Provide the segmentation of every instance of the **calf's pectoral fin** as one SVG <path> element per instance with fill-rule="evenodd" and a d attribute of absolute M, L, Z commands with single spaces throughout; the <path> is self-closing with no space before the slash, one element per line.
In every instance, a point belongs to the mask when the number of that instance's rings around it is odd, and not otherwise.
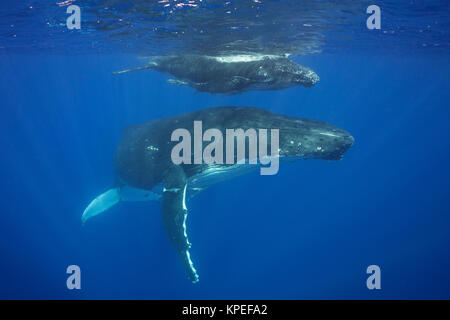
<path fill-rule="evenodd" d="M 127 69 L 111 72 L 114 74 L 121 74 L 136 71 L 150 69 L 152 69 L 157 66 L 157 63 L 155 62 L 150 62 L 149 64 L 142 66 L 135 67 Z"/>
<path fill-rule="evenodd" d="M 188 82 L 186 81 L 175 79 L 169 78 L 171 79 L 167 79 L 167 83 L 175 85 L 179 85 L 186 86 L 188 85 Z"/>
<path fill-rule="evenodd" d="M 184 171 L 178 166 L 172 166 L 166 174 L 165 185 L 162 201 L 162 217 L 164 226 L 171 242 L 175 249 L 190 280 L 194 283 L 198 282 L 199 278 L 191 260 L 189 250 L 190 246 L 186 231 L 186 220 L 188 212 L 185 203 L 187 185 Z"/>

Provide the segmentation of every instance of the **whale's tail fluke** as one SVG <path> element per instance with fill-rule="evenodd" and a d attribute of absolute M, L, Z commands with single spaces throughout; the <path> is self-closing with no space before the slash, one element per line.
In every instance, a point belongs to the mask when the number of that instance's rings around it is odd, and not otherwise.
<path fill-rule="evenodd" d="M 83 224 L 89 219 L 100 214 L 104 212 L 116 204 L 120 201 L 127 201 L 131 202 L 140 201 L 161 200 L 162 189 L 156 188 L 152 191 L 148 190 L 134 188 L 126 185 L 121 186 L 115 187 L 109 189 L 97 197 L 92 201 L 90 203 L 84 211 L 81 219 Z"/>
<path fill-rule="evenodd" d="M 89 219 L 107 210 L 116 204 L 120 201 L 120 188 L 112 188 L 103 193 L 94 199 L 88 206 L 84 211 L 81 218 L 83 225 Z"/>

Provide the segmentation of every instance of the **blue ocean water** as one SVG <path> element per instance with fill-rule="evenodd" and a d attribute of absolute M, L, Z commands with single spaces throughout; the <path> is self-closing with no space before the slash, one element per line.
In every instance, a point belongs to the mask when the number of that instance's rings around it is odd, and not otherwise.
<path fill-rule="evenodd" d="M 449 5 L 442 1 L 381 1 L 383 29 L 371 31 L 365 27 L 367 1 L 354 6 L 344 0 L 337 10 L 333 1 L 318 2 L 305 10 L 288 1 L 233 1 L 236 16 L 215 24 L 229 10 L 218 3 L 193 2 L 212 15 L 196 14 L 189 7 L 176 9 L 152 8 L 151 19 L 135 13 L 136 25 L 127 26 L 122 36 L 112 36 L 110 23 L 97 29 L 91 16 L 102 14 L 106 3 L 129 20 L 132 10 L 116 1 L 72 2 L 81 6 L 90 4 L 85 29 L 68 31 L 60 23 L 67 17 L 64 7 L 36 2 L 3 4 L 0 39 L 0 145 L 2 150 L 0 158 L 0 299 L 444 299 L 450 298 L 450 205 L 449 201 L 450 119 Z M 282 164 L 276 176 L 260 176 L 257 172 L 212 186 L 189 202 L 188 225 L 192 256 L 201 279 L 195 286 L 188 281 L 162 227 L 160 202 L 121 203 L 82 227 L 80 217 L 88 202 L 114 184 L 113 153 L 125 126 L 185 112 L 223 105 L 254 106 L 284 114 L 325 121 L 350 131 L 356 142 L 341 161 L 308 160 Z M 312 88 L 293 88 L 277 91 L 256 91 L 230 96 L 195 92 L 192 88 L 168 84 L 167 76 L 150 70 L 118 76 L 111 72 L 143 63 L 137 56 L 180 50 L 200 52 L 211 38 L 216 39 L 215 48 L 221 51 L 220 31 L 239 22 L 238 35 L 224 33 L 228 43 L 245 38 L 248 49 L 264 52 L 291 50 L 293 60 L 318 72 L 321 81 Z M 75 263 L 82 271 L 82 290 L 68 290 L 66 268 Z M 381 267 L 381 290 L 366 289 L 367 267 L 374 264 Z M 132 37 L 145 34 L 146 20 L 159 30 L 165 25 L 166 38 L 155 30 L 151 37 Z M 311 24 L 314 31 L 291 33 L 289 29 Z M 254 15 L 257 4 L 266 12 L 259 21 Z M 196 36 L 199 24 L 212 38 Z M 186 37 L 170 36 L 185 29 Z M 274 22 L 276 16 L 291 18 Z"/>

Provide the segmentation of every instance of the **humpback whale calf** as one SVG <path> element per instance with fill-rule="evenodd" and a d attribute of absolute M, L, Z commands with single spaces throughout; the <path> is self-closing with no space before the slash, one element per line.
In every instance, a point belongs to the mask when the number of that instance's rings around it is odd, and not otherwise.
<path fill-rule="evenodd" d="M 146 69 L 153 69 L 171 75 L 177 79 L 168 79 L 169 83 L 191 86 L 201 92 L 228 94 L 236 94 L 252 90 L 277 90 L 297 86 L 312 87 L 319 79 L 318 75 L 310 69 L 296 63 L 284 56 L 252 55 L 230 56 L 219 57 L 200 55 L 174 55 L 157 57 L 144 66 L 113 72 L 117 74 Z"/>
<path fill-rule="evenodd" d="M 89 219 L 105 211 L 120 201 L 132 201 L 161 200 L 163 224 L 189 278 L 193 282 L 198 282 L 198 275 L 191 259 L 189 250 L 191 246 L 188 240 L 186 225 L 187 213 L 186 200 L 213 184 L 247 172 L 258 167 L 249 163 L 222 164 L 210 163 L 173 164 L 171 153 L 177 142 L 172 140 L 172 133 L 179 128 L 184 128 L 194 136 L 194 121 L 201 121 L 204 129 L 217 129 L 225 132 L 226 129 L 242 129 L 247 131 L 252 128 L 278 129 L 279 135 L 277 156 L 282 160 L 313 159 L 340 160 L 353 143 L 354 139 L 348 132 L 323 122 L 281 115 L 257 108 L 249 107 L 217 107 L 168 117 L 125 128 L 115 153 L 116 184 L 91 202 L 82 215 L 83 224 Z M 267 145 L 273 143 L 271 138 Z M 204 139 L 203 144 L 207 145 Z"/>

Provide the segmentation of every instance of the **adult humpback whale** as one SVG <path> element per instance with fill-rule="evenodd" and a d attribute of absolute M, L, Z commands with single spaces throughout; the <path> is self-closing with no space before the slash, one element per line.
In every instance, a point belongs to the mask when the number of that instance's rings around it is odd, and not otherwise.
<path fill-rule="evenodd" d="M 170 56 L 156 57 L 146 65 L 138 67 L 115 72 L 117 74 L 138 70 L 153 69 L 174 76 L 176 80 L 170 78 L 169 83 L 185 85 L 192 87 L 201 92 L 229 94 L 236 94 L 252 90 L 276 90 L 296 86 L 312 87 L 319 79 L 318 75 L 313 71 L 294 62 L 283 56 L 249 55 L 216 57 L 201 55 L 176 55 Z"/>
<path fill-rule="evenodd" d="M 178 142 L 171 140 L 172 133 L 179 128 L 185 128 L 194 136 L 194 121 L 201 121 L 204 129 L 214 128 L 225 132 L 225 129 L 241 129 L 246 130 L 252 128 L 279 129 L 279 150 L 278 154 L 281 159 L 316 159 L 339 160 L 354 141 L 352 136 L 347 132 L 323 122 L 280 115 L 262 109 L 250 107 L 218 107 L 178 115 L 152 121 L 124 129 L 123 136 L 118 145 L 115 156 L 115 166 L 117 178 L 116 185 L 99 196 L 91 202 L 82 215 L 83 223 L 121 201 L 162 200 L 162 216 L 164 225 L 169 237 L 179 256 L 190 280 L 194 282 L 198 281 L 198 276 L 191 260 L 189 252 L 190 244 L 187 237 L 186 226 L 187 211 L 186 200 L 205 188 L 219 181 L 244 173 L 257 166 L 250 164 L 174 164 L 171 157 L 171 151 Z M 269 146 L 273 141 L 268 141 Z"/>

